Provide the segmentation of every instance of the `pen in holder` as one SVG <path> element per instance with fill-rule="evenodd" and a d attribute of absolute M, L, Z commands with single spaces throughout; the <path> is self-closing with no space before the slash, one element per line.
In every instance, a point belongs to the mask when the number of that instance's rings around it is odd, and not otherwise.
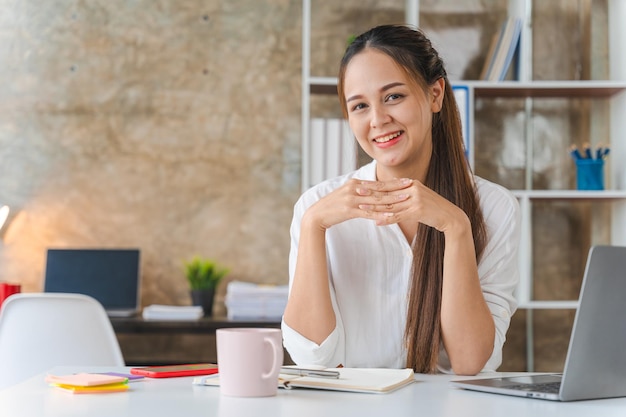
<path fill-rule="evenodd" d="M 599 146 L 593 151 L 587 142 L 581 151 L 574 145 L 570 145 L 569 152 L 576 165 L 576 186 L 578 190 L 604 190 L 604 161 L 610 152 L 610 148 L 606 146 Z"/>
<path fill-rule="evenodd" d="M 576 184 L 578 190 L 604 190 L 604 159 L 578 159 L 575 161 L 576 165 Z"/>

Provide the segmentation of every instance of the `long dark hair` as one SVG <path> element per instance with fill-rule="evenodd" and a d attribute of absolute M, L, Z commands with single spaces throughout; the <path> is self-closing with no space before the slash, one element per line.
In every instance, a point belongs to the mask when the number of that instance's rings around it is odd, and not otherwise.
<path fill-rule="evenodd" d="M 486 238 L 485 225 L 472 175 L 465 156 L 460 118 L 454 95 L 441 59 L 429 40 L 422 31 L 399 25 L 384 25 L 373 28 L 357 37 L 348 47 L 341 62 L 338 81 L 339 98 L 345 115 L 347 116 L 344 88 L 344 78 L 347 65 L 354 56 L 367 48 L 373 48 L 388 55 L 424 90 L 442 78 L 446 81 L 442 109 L 432 117 L 432 155 L 424 184 L 465 211 L 471 223 L 477 262 L 484 250 Z M 420 223 L 414 240 L 412 274 L 408 299 L 407 320 L 405 332 L 405 341 L 407 349 L 407 366 L 420 373 L 432 373 L 436 371 L 441 338 L 441 305 L 443 277 L 443 261 L 445 246 L 444 234 L 435 229 Z"/>

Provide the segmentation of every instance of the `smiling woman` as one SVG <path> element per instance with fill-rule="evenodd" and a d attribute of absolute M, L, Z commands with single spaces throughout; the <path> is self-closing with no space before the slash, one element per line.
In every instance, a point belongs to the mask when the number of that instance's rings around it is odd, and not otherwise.
<path fill-rule="evenodd" d="M 413 368 L 417 372 L 451 371 L 465 375 L 498 368 L 506 331 L 516 306 L 513 293 L 518 278 L 519 210 L 516 199 L 507 190 L 473 175 L 464 156 L 460 119 L 454 97 L 442 60 L 423 32 L 403 26 L 387 25 L 374 28 L 357 37 L 346 51 L 340 65 L 338 91 L 343 110 L 362 150 L 374 159 L 371 163 L 351 173 L 324 182 L 304 192 L 295 207 L 291 229 L 290 294 L 282 325 L 286 347 L 296 363 L 328 366 Z"/>

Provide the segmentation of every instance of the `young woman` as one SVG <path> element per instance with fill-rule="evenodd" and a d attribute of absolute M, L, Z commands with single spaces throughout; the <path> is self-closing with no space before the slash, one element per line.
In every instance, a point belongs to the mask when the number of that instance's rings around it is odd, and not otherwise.
<path fill-rule="evenodd" d="M 442 60 L 421 31 L 402 26 L 388 25 L 374 28 L 359 36 L 348 48 L 340 64 L 338 91 L 340 102 L 359 145 L 374 161 L 347 175 L 323 182 L 305 192 L 295 205 L 291 231 L 290 294 L 282 325 L 285 346 L 295 363 L 327 366 L 412 368 L 417 372 L 430 373 L 438 371 L 473 375 L 482 370 L 494 370 L 500 365 L 502 346 L 516 304 L 512 294 L 518 279 L 517 257 L 520 229 L 519 209 L 516 199 L 506 189 L 473 175 L 465 159 L 459 114 Z"/>

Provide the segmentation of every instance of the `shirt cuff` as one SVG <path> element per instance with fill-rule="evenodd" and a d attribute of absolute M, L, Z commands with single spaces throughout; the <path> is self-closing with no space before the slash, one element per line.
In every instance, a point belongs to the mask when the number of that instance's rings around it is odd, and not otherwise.
<path fill-rule="evenodd" d="M 336 367 L 338 363 L 332 363 L 332 359 L 336 350 L 339 339 L 339 333 L 337 327 L 330 334 L 320 345 L 308 339 L 287 325 L 283 320 L 281 324 L 283 339 L 283 343 L 291 358 L 296 364 L 301 366 L 306 365 L 319 365 L 327 367 Z"/>

